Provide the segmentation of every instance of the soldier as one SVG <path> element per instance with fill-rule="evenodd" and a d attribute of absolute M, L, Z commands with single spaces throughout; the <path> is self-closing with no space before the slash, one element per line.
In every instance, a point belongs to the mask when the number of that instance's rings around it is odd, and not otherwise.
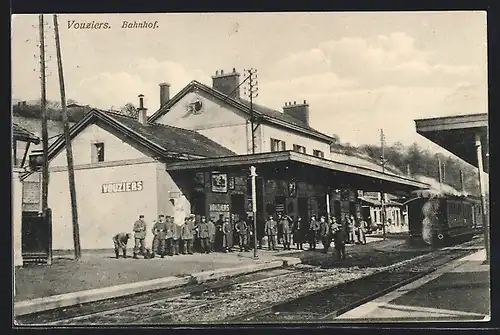
<path fill-rule="evenodd" d="M 254 224 L 253 217 L 248 215 L 246 223 L 247 221 L 248 233 L 247 232 L 248 240 L 248 246 L 251 250 L 252 249 L 255 247 L 254 234 Z"/>
<path fill-rule="evenodd" d="M 345 231 L 346 230 L 341 227 L 339 227 L 336 231 L 334 235 L 334 242 L 338 260 L 343 259 L 341 260 L 345 260 L 345 241 L 346 235 Z"/>
<path fill-rule="evenodd" d="M 248 227 L 247 223 L 243 220 L 239 220 L 235 225 L 235 230 L 238 235 L 238 239 L 240 250 L 241 253 L 243 250 L 248 251 Z"/>
<path fill-rule="evenodd" d="M 210 251 L 210 229 L 205 217 L 202 217 L 200 222 L 198 225 L 198 235 L 200 240 L 201 248 L 202 252 L 204 252 L 208 254 Z"/>
<path fill-rule="evenodd" d="M 321 241 L 323 245 L 323 253 L 327 253 L 331 243 L 329 233 L 330 235 L 329 228 L 329 224 L 326 220 L 324 216 L 321 216 L 320 220 L 320 224 L 319 235 L 321 239 Z"/>
<path fill-rule="evenodd" d="M 309 224 L 310 240 L 309 242 L 310 246 L 310 250 L 316 251 L 316 243 L 318 236 L 320 225 L 318 221 L 317 222 L 316 217 L 314 214 L 311 218 L 310 225 Z"/>
<path fill-rule="evenodd" d="M 215 251 L 215 242 L 216 228 L 214 222 L 215 221 L 213 217 L 211 217 L 208 223 L 209 231 L 209 244 L 210 250 L 211 252 Z"/>
<path fill-rule="evenodd" d="M 225 217 L 227 218 L 224 218 L 223 229 L 223 243 L 224 251 L 227 252 L 232 252 L 233 240 L 233 230 L 229 218 Z"/>
<path fill-rule="evenodd" d="M 190 217 L 185 219 L 185 222 L 181 229 L 181 235 L 183 242 L 183 254 L 188 254 L 192 255 L 193 253 L 192 249 L 194 225 L 194 217 Z"/>
<path fill-rule="evenodd" d="M 135 243 L 133 254 L 133 258 L 136 259 L 138 258 L 138 253 L 140 252 L 145 258 L 147 257 L 146 252 L 146 243 L 145 245 L 146 231 L 147 227 L 145 222 L 144 219 L 144 215 L 140 215 L 138 220 L 135 222 L 133 227 Z"/>
<path fill-rule="evenodd" d="M 279 225 L 281 228 L 282 235 L 283 239 L 284 250 L 290 250 L 291 236 L 291 224 L 292 220 L 289 216 L 285 215 L 286 216 L 282 216 L 280 222 L 279 220 Z"/>
<path fill-rule="evenodd" d="M 128 240 L 132 237 L 130 233 L 119 233 L 114 236 L 113 239 L 115 254 L 117 259 L 119 258 L 120 250 L 121 249 L 123 253 L 123 258 L 127 258 L 126 252 Z"/>
<path fill-rule="evenodd" d="M 160 214 L 157 222 L 153 226 L 152 230 L 153 236 L 153 241 L 152 252 L 151 257 L 154 258 L 157 251 L 160 254 L 161 258 L 164 258 L 165 252 L 165 245 L 166 231 L 167 229 L 163 214 Z"/>
<path fill-rule="evenodd" d="M 269 216 L 269 219 L 266 221 L 265 226 L 265 234 L 267 235 L 268 239 L 269 246 L 269 250 L 277 250 L 276 246 L 277 230 L 277 223 L 274 221 L 272 216 Z"/>
<path fill-rule="evenodd" d="M 173 219 L 172 226 L 173 230 L 172 235 L 172 250 L 174 255 L 179 255 L 179 247 L 181 236 L 182 225 L 177 224 Z"/>
<path fill-rule="evenodd" d="M 165 228 L 165 246 L 166 254 L 170 256 L 172 256 L 174 252 L 172 240 L 174 231 L 174 226 L 173 217 L 169 216 L 166 217 Z"/>

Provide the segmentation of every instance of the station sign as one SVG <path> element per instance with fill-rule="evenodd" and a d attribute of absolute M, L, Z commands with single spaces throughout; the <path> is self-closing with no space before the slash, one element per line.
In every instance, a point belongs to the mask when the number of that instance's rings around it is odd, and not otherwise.
<path fill-rule="evenodd" d="M 142 191 L 143 189 L 143 181 L 132 181 L 130 182 L 129 182 L 107 183 L 102 185 L 102 193 L 114 193 L 129 192 Z"/>

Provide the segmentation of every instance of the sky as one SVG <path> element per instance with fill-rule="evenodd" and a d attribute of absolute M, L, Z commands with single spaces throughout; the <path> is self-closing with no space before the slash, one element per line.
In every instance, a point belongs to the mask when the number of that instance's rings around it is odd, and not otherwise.
<path fill-rule="evenodd" d="M 94 107 L 118 109 L 128 102 L 138 104 L 138 94 L 144 94 L 149 115 L 159 108 L 159 82 L 169 82 L 172 96 L 194 79 L 211 86 L 211 76 L 219 69 L 229 73 L 234 68 L 243 75 L 243 69 L 257 68 L 259 94 L 255 101 L 280 111 L 285 102 L 307 100 L 310 106 L 310 125 L 328 135 L 337 134 L 341 140 L 355 145 L 380 143 L 380 128 L 384 129 L 387 143 L 401 142 L 406 145 L 416 142 L 432 151 L 439 151 L 438 147 L 415 132 L 415 119 L 460 114 L 487 113 L 487 25 L 485 12 L 442 12 L 235 13 L 149 14 L 58 14 L 66 93 L 66 97 Z M 37 15 L 14 15 L 12 21 L 12 71 L 13 99 L 35 100 L 40 98 L 39 32 Z M 52 15 L 45 15 L 45 28 L 47 68 L 47 97 L 51 100 L 60 101 Z M 78 23 L 95 22 L 108 22 L 110 29 L 81 30 L 67 27 L 73 20 Z M 122 29 L 123 22 L 157 22 L 158 29 Z"/>

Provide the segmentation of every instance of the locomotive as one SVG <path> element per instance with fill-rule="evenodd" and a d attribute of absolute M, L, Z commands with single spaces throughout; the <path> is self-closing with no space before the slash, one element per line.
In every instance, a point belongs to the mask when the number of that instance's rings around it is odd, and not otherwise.
<path fill-rule="evenodd" d="M 413 193 L 414 197 L 403 204 L 407 209 L 409 228 L 409 241 L 411 245 L 420 245 L 424 244 L 433 247 L 443 247 L 465 242 L 473 239 L 473 236 L 479 232 L 482 227 L 481 208 L 480 200 L 470 196 L 462 196 L 447 194 L 418 192 L 420 193 Z"/>

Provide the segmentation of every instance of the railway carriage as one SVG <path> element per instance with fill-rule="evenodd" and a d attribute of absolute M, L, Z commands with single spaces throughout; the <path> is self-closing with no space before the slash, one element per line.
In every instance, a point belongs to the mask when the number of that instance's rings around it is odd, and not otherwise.
<path fill-rule="evenodd" d="M 475 234 L 479 231 L 482 226 L 481 217 L 481 209 L 479 200 L 466 196 L 447 195 L 429 192 L 425 193 L 420 192 L 415 194 L 416 196 L 404 204 L 407 208 L 408 214 L 410 244 L 414 245 L 425 244 L 435 247 L 449 246 L 471 240 Z"/>

